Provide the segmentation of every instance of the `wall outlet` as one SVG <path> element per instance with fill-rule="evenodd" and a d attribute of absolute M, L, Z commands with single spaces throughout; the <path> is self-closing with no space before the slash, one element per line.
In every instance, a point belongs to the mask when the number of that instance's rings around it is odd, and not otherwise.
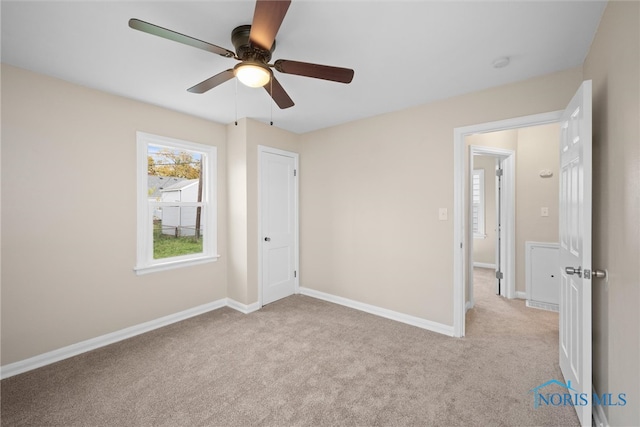
<path fill-rule="evenodd" d="M 448 212 L 447 208 L 439 208 L 439 220 L 444 221 L 448 220 Z"/>
<path fill-rule="evenodd" d="M 541 207 L 541 216 L 544 217 L 548 217 L 549 215 L 549 208 L 547 207 Z"/>

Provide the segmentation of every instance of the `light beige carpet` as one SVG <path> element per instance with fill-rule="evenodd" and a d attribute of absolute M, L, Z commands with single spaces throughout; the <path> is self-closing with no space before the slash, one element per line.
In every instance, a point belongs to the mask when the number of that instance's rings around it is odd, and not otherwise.
<path fill-rule="evenodd" d="M 530 389 L 552 378 L 562 378 L 558 369 L 557 314 L 525 308 L 523 301 L 508 301 L 492 295 L 480 276 L 476 286 L 477 306 L 468 313 L 467 337 L 458 340 L 305 296 L 294 296 L 275 302 L 248 316 L 225 308 L 5 380 L 1 381 L 2 426 L 203 426 L 298 425 L 403 426 L 578 425 L 572 407 L 534 409 Z"/>

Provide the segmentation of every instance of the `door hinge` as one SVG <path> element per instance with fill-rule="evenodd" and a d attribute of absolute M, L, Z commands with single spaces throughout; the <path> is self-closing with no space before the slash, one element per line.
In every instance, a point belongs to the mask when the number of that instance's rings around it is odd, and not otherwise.
<path fill-rule="evenodd" d="M 496 176 L 499 177 L 503 176 L 503 169 L 496 169 Z"/>
<path fill-rule="evenodd" d="M 297 277 L 297 271 L 294 271 L 294 278 Z"/>
<path fill-rule="evenodd" d="M 294 177 L 297 176 L 297 171 L 298 170 L 294 169 L 294 175 L 293 173 Z"/>
<path fill-rule="evenodd" d="M 496 279 L 500 280 L 503 279 L 503 273 L 500 271 L 496 271 Z"/>

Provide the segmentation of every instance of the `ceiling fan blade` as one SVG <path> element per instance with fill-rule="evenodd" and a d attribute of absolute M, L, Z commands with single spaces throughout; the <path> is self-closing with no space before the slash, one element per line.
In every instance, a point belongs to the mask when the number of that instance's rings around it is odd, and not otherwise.
<path fill-rule="evenodd" d="M 228 69 L 211 77 L 196 85 L 188 89 L 189 92 L 194 93 L 201 94 L 229 80 L 234 77 L 233 69 Z"/>
<path fill-rule="evenodd" d="M 250 41 L 255 45 L 266 50 L 270 50 L 274 42 L 275 38 L 289 7 L 291 2 L 290 0 L 257 0 L 250 32 Z"/>
<path fill-rule="evenodd" d="M 279 108 L 284 109 L 294 106 L 294 103 L 287 93 L 274 76 L 272 76 L 271 81 L 264 86 L 265 89 L 270 95 L 279 107 Z"/>
<path fill-rule="evenodd" d="M 226 49 L 194 38 L 150 23 L 133 18 L 129 20 L 129 26 L 134 29 L 170 40 L 208 51 L 225 57 L 233 57 L 235 56 L 234 52 Z"/>
<path fill-rule="evenodd" d="M 352 81 L 354 74 L 354 70 L 345 68 L 322 65 L 302 62 L 278 59 L 274 64 L 275 69 L 286 74 L 291 74 L 315 78 L 338 82 L 345 83 L 349 83 Z"/>

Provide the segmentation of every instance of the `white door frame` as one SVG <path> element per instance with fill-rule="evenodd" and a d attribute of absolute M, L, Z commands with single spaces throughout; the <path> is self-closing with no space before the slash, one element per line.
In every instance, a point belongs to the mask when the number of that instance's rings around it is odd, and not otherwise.
<path fill-rule="evenodd" d="M 259 307 L 263 306 L 262 256 L 262 240 L 263 236 L 262 229 L 262 193 L 261 166 L 263 153 L 267 153 L 281 155 L 293 158 L 297 179 L 294 180 L 294 194 L 295 212 L 294 219 L 295 223 L 294 228 L 295 239 L 294 248 L 294 263 L 296 272 L 294 293 L 299 294 L 299 280 L 300 276 L 299 261 L 299 179 L 300 172 L 299 165 L 299 154 L 267 146 L 257 145 L 258 155 L 257 162 L 258 197 L 257 204 L 258 228 L 257 232 L 258 264 L 257 272 L 258 284 L 258 297 Z"/>
<path fill-rule="evenodd" d="M 464 295 L 464 271 L 469 259 L 467 251 L 463 246 L 466 227 L 464 214 L 467 202 L 464 197 L 465 151 L 465 137 L 477 133 L 485 133 L 555 123 L 561 121 L 563 110 L 539 114 L 455 128 L 453 137 L 454 141 L 454 196 L 453 219 L 454 223 L 453 260 L 453 324 L 455 337 L 463 337 L 465 333 L 465 313 L 466 303 Z"/>
<path fill-rule="evenodd" d="M 515 151 L 506 149 L 483 146 L 471 145 L 469 149 L 469 174 L 473 169 L 473 155 L 489 156 L 497 158 L 503 167 L 503 186 L 502 191 L 496 193 L 496 202 L 501 198 L 500 206 L 502 211 L 501 220 L 502 225 L 500 235 L 502 259 L 501 270 L 504 274 L 504 282 L 508 286 L 502 287 L 500 295 L 510 299 L 515 297 L 515 188 L 516 166 Z M 473 247 L 474 239 L 472 227 L 468 227 L 467 264 L 469 306 L 470 308 L 474 306 L 473 287 Z M 493 180 L 496 177 L 494 173 Z M 485 175 L 485 183 L 487 178 Z"/>

